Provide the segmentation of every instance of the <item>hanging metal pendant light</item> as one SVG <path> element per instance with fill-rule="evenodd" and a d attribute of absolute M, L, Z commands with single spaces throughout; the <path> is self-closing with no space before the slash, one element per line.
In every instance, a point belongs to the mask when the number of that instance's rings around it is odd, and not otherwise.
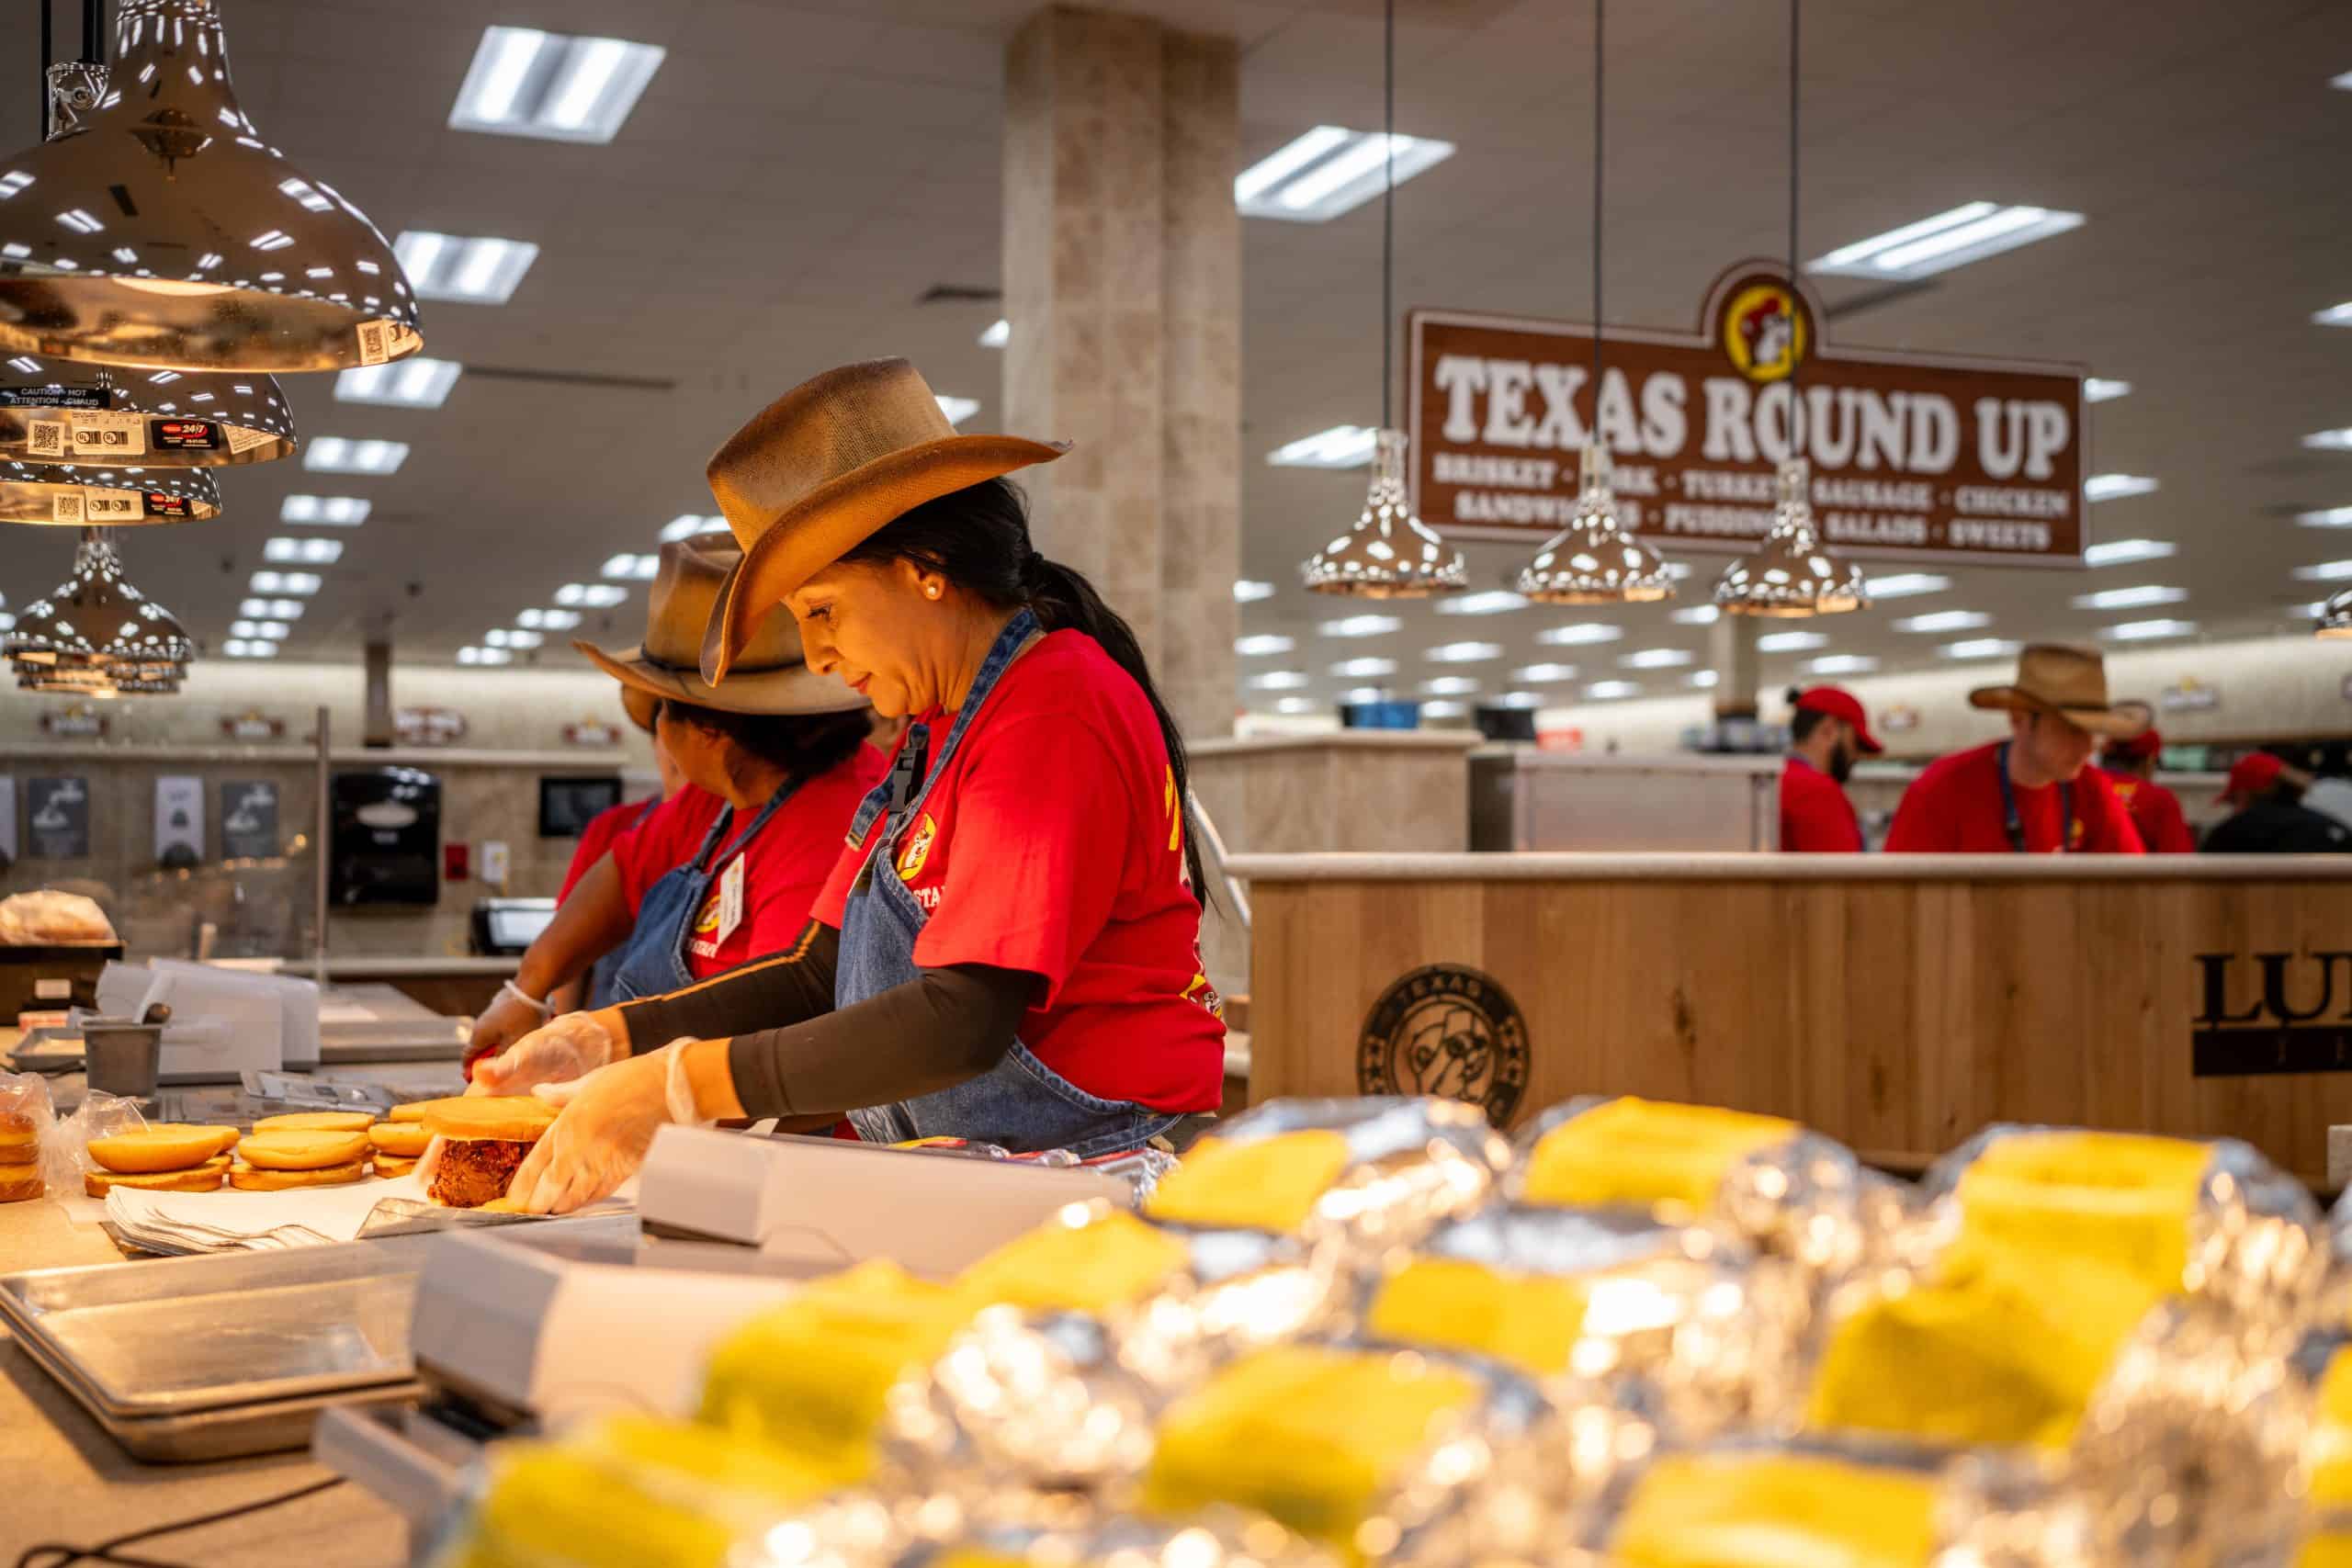
<path fill-rule="evenodd" d="M 1393 260 L 1395 29 L 1395 0 L 1388 0 L 1385 11 L 1384 149 L 1387 165 L 1383 198 L 1382 323 L 1382 421 L 1376 435 L 1373 472 L 1364 508 L 1351 529 L 1330 542 L 1301 566 L 1302 581 L 1312 591 L 1372 598 L 1420 598 L 1459 592 L 1467 585 L 1466 569 L 1461 553 L 1446 544 L 1413 513 L 1404 471 L 1408 435 L 1393 427 Z"/>
<path fill-rule="evenodd" d="M 2352 638 L 2352 587 L 2347 587 L 2333 594 L 2324 604 L 2314 633 L 2322 638 Z"/>
<path fill-rule="evenodd" d="M 1756 549 L 1726 570 L 1713 589 L 1713 602 L 1727 614 L 1795 617 L 1857 610 L 1868 604 L 1861 570 L 1835 557 L 1822 539 L 1809 501 L 1810 464 L 1802 455 L 1792 455 L 1778 469 L 1778 500 L 1771 525 Z M 1790 0 L 1789 104 L 1788 288 L 1793 303 L 1798 297 L 1799 52 L 1800 0 Z M 1803 355 L 1792 348 L 1788 371 L 1790 446 L 1801 449 L 1800 424 L 1804 405 L 1797 385 Z"/>
<path fill-rule="evenodd" d="M 264 141 L 233 95 L 216 0 L 119 0 L 112 81 L 93 109 L 56 137 L 0 163 L 0 350 L 112 365 L 203 370 L 314 370 L 381 364 L 420 349 L 416 300 L 385 239 L 358 209 Z"/>
<path fill-rule="evenodd" d="M 209 471 L 201 468 L 157 468 L 143 466 L 103 467 L 0 460 L 0 522 L 70 525 L 132 526 L 206 520 L 220 514 L 220 491 Z"/>
<path fill-rule="evenodd" d="M 258 373 L 214 373 L 96 366 L 19 355 L 0 359 L 0 457 L 22 461 L 115 466 L 132 461 L 146 469 L 217 467 L 269 461 L 291 456 L 297 446 L 291 411 L 275 377 Z"/>
<path fill-rule="evenodd" d="M 197 648 L 175 616 L 125 580 L 119 556 L 101 531 L 86 530 L 77 549 L 72 575 L 55 590 L 23 607 L 1 648 L 23 684 L 37 690 L 94 692 L 102 685 L 132 692 L 175 690 Z"/>

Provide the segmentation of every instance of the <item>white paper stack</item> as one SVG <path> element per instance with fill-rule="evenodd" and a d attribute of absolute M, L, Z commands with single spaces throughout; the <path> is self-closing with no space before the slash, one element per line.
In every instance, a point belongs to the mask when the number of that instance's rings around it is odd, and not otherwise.
<path fill-rule="evenodd" d="M 342 1186 L 258 1191 L 225 1189 L 208 1192 L 170 1192 L 115 1186 L 105 1197 L 105 1217 L 130 1242 L 153 1251 L 179 1255 L 331 1244 L 354 1240 L 377 1203 L 391 1198 L 424 1199 L 423 1189 L 413 1174 L 395 1179 L 366 1179 Z"/>

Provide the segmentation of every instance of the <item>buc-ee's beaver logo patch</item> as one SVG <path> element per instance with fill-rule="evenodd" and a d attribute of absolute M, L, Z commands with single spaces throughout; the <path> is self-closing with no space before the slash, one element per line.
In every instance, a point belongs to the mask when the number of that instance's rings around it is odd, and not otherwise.
<path fill-rule="evenodd" d="M 1476 969 L 1439 963 L 1417 968 L 1396 980 L 1380 996 L 1364 1021 L 1359 1043 L 1357 1077 L 1360 1091 L 1368 1095 L 1442 1096 L 1482 1106 L 1493 1125 L 1503 1127 L 1516 1111 L 1526 1089 L 1529 1058 L 1525 1022 L 1517 1004 L 1498 981 Z"/>

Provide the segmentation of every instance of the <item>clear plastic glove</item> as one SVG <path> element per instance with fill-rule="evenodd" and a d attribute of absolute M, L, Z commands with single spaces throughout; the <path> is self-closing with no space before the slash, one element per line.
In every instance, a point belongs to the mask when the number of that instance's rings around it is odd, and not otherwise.
<path fill-rule="evenodd" d="M 469 1033 L 464 1064 L 469 1074 L 476 1062 L 500 1054 L 547 1022 L 540 1012 L 510 991 L 503 989 L 478 1016 Z"/>
<path fill-rule="evenodd" d="M 581 1078 L 628 1055 L 627 1038 L 615 1038 L 592 1012 L 564 1014 L 530 1032 L 498 1055 L 476 1062 L 466 1093 L 480 1095 L 519 1095 L 532 1092 L 539 1086 Z"/>
<path fill-rule="evenodd" d="M 693 1042 L 682 1038 L 658 1050 L 616 1061 L 578 1080 L 545 1084 L 534 1090 L 538 1098 L 561 1109 L 555 1122 L 533 1147 L 509 1187 L 508 1199 L 518 1209 L 536 1213 L 567 1213 L 609 1195 L 640 1168 L 657 1129 L 667 1122 L 698 1122 L 690 1088 L 684 1080 L 683 1052 Z"/>

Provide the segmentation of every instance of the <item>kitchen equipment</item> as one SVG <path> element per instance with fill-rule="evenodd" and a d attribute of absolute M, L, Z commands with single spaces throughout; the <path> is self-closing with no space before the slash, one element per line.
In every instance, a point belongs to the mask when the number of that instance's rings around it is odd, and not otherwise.
<path fill-rule="evenodd" d="M 303 1003 L 286 987 L 310 984 L 261 974 L 176 961 L 165 961 L 153 966 L 109 964 L 96 986 L 102 1021 L 143 1018 L 159 1004 L 169 1010 L 163 1028 L 157 1082 L 166 1085 L 235 1081 L 246 1070 L 282 1070 L 288 1005 L 300 1015 Z M 307 1004 L 310 1017 L 316 1018 L 315 994 Z"/>
<path fill-rule="evenodd" d="M 106 964 L 121 959 L 124 950 L 121 942 L 0 946 L 0 1025 L 13 1025 L 22 1011 L 62 1011 L 73 1006 L 96 1006 L 96 983 Z"/>
<path fill-rule="evenodd" d="M 412 768 L 387 766 L 364 772 L 336 773 L 331 782 L 332 822 L 328 845 L 332 902 L 338 907 L 368 904 L 433 905 L 439 893 L 441 783 L 435 775 Z"/>
<path fill-rule="evenodd" d="M 556 900 L 550 897 L 492 897 L 478 898 L 471 910 L 470 950 L 477 955 L 522 955 L 555 916 Z"/>
<path fill-rule="evenodd" d="M 146 1023 L 93 1018 L 85 1020 L 82 1027 L 89 1089 L 144 1100 L 156 1094 L 164 1029 L 163 1022 Z"/>

